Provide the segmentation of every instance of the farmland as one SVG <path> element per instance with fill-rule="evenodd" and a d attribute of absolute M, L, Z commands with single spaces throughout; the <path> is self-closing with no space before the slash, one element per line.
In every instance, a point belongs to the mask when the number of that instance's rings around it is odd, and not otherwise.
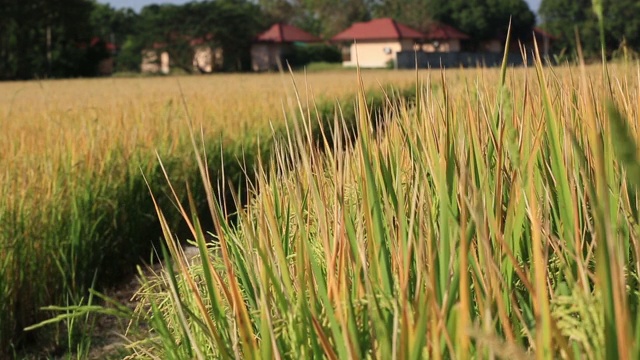
<path fill-rule="evenodd" d="M 268 139 L 272 129 L 284 125 L 284 113 L 290 113 L 296 101 L 290 77 L 278 75 L 221 75 L 207 77 L 190 77 L 36 81 L 3 83 L 0 87 L 0 117 L 3 128 L 0 140 L 0 274 L 0 349 L 10 349 L 10 342 L 21 329 L 50 315 L 38 310 L 42 306 L 75 304 L 86 300 L 86 287 L 96 279 L 100 282 L 116 281 L 125 273 L 130 272 L 140 256 L 149 258 L 151 242 L 158 239 L 160 231 L 143 175 L 155 186 L 164 182 L 156 155 L 160 155 L 176 181 L 189 181 L 191 173 L 197 173 L 188 136 L 189 121 L 201 131 L 214 155 L 223 153 L 231 157 L 242 154 L 245 145 L 249 154 L 255 153 L 259 134 Z M 295 77 L 305 92 L 313 90 L 316 98 L 332 99 L 354 93 L 355 73 L 337 72 Z M 415 72 L 372 72 L 365 76 L 369 86 L 389 82 L 402 85 L 415 80 Z"/>
<path fill-rule="evenodd" d="M 28 325 L 45 317 L 32 315 L 38 307 L 57 301 L 59 306 L 83 303 L 83 289 L 93 280 L 92 264 L 132 259 L 126 252 L 143 253 L 151 228 L 162 228 L 169 251 L 177 263 L 168 276 L 148 280 L 140 293 L 140 314 L 156 330 L 148 340 L 132 346 L 138 355 L 171 358 L 283 357 L 376 358 L 504 357 L 509 358 L 637 358 L 639 325 L 627 320 L 638 316 L 638 195 L 639 81 L 636 66 L 614 65 L 604 75 L 602 66 L 529 69 L 481 69 L 409 72 L 362 72 L 362 87 L 354 72 L 295 74 L 299 104 L 289 75 L 228 75 L 204 77 L 51 81 L 3 84 L 0 88 L 2 195 L 0 206 L 0 307 L 0 341 L 19 331 L 4 324 Z M 249 199 L 238 204 L 238 222 L 228 223 L 214 195 L 216 183 L 197 181 L 209 175 L 197 169 L 197 156 L 208 164 L 237 163 L 237 158 L 215 158 L 222 148 L 231 156 L 264 146 L 255 138 L 266 139 L 295 112 L 303 118 L 291 123 L 290 134 L 271 145 L 270 157 L 253 162 Z M 346 115 L 336 112 L 333 136 L 317 149 L 307 98 L 322 102 L 355 95 L 358 138 L 338 136 Z M 371 131 L 371 89 L 387 83 L 416 89 L 412 99 L 389 93 L 395 105 L 382 108 L 383 131 Z M 179 224 L 156 156 L 156 150 L 176 188 L 202 187 L 194 202 L 200 221 L 187 208 L 180 210 L 188 221 Z M 186 266 L 173 237 L 179 225 L 181 238 L 198 239 L 203 264 Z M 160 214 L 136 211 L 151 198 L 141 174 L 149 180 Z M 191 144 L 190 127 L 205 144 Z M 117 277 L 115 268 L 100 276 Z M 210 230 L 216 241 L 204 244 Z M 180 193 L 174 203 L 186 203 Z"/>
<path fill-rule="evenodd" d="M 219 241 L 206 246 L 200 222 L 193 219 L 190 238 L 197 239 L 203 263 L 189 266 L 166 225 L 165 239 L 176 263 L 162 278 L 149 279 L 139 294 L 144 305 L 139 311 L 157 330 L 156 336 L 132 346 L 138 357 L 183 358 L 222 358 L 240 356 L 291 358 L 447 358 L 630 359 L 638 357 L 638 323 L 638 290 L 637 176 L 640 172 L 637 141 L 639 105 L 638 69 L 622 66 L 600 67 L 527 70 L 447 72 L 446 77 L 432 72 L 414 100 L 384 112 L 385 132 L 372 131 L 368 107 L 359 100 L 357 115 L 360 134 L 354 143 L 328 142 L 320 153 L 310 145 L 303 124 L 291 139 L 282 141 L 272 161 L 278 172 L 261 171 L 248 206 L 240 214 L 239 225 L 225 224 L 214 202 L 202 218 L 214 217 Z"/>

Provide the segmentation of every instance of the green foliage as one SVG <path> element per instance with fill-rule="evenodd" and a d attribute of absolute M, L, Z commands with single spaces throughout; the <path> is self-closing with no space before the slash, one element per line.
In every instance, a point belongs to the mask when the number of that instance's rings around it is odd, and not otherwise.
<path fill-rule="evenodd" d="M 116 53 L 107 54 L 107 56 L 115 56 L 115 71 L 140 71 L 142 44 L 136 42 L 135 36 L 140 25 L 140 17 L 131 9 L 115 9 L 106 4 L 95 3 L 90 17 L 90 21 L 93 31 L 93 35 L 114 45 L 117 49 Z"/>
<path fill-rule="evenodd" d="M 5 351 L 26 346 L 65 346 L 57 336 L 55 328 L 44 328 L 33 334 L 21 330 L 51 316 L 50 309 L 39 309 L 43 306 L 65 304 L 79 304 L 90 287 L 102 287 L 116 284 L 135 270 L 135 264 L 149 259 L 153 247 L 157 247 L 162 234 L 148 191 L 147 185 L 169 194 L 161 167 L 154 160 L 152 155 L 139 153 L 126 159 L 120 156 L 116 146 L 104 165 L 105 174 L 86 174 L 80 169 L 66 169 L 57 175 L 56 191 L 60 193 L 55 206 L 43 206 L 39 208 L 16 208 L 0 201 L 0 238 L 21 242 L 20 247 L 4 243 L 0 249 L 4 257 L 0 262 L 0 284 L 5 280 L 14 279 L 0 291 L 0 343 Z M 197 167 L 188 154 L 179 148 L 170 153 L 161 149 L 158 154 L 166 159 L 163 167 L 171 177 L 179 178 L 193 190 L 199 204 L 206 203 L 199 186 Z M 240 144 L 220 150 L 220 142 L 209 138 L 207 152 L 218 155 L 208 157 L 214 182 L 222 173 L 220 156 L 233 158 L 239 155 Z M 243 171 L 238 164 L 230 163 L 223 168 L 230 180 L 239 178 Z M 185 231 L 179 217 L 169 214 L 167 222 L 177 231 Z M 166 207 L 172 202 L 169 197 L 159 197 L 158 203 Z M 186 201 L 186 193 L 178 190 L 179 201 Z M 181 149 L 188 149 L 187 138 L 183 137 Z M 246 159 L 260 159 L 259 149 L 255 149 L 256 154 Z M 42 278 L 43 269 L 56 269 Z M 29 338 L 38 339 L 36 344 L 29 342 Z M 223 197 L 220 192 L 216 198 L 220 202 Z M 30 231 L 30 226 L 36 227 L 38 232 Z"/>
<path fill-rule="evenodd" d="M 90 23 L 92 27 L 92 35 L 96 36 L 119 45 L 125 42 L 128 36 L 136 32 L 136 25 L 139 20 L 138 16 L 133 10 L 128 8 L 120 9 L 115 9 L 106 4 L 94 3 L 90 16 Z"/>
<path fill-rule="evenodd" d="M 220 0 L 205 2 L 190 2 L 183 5 L 173 5 L 167 4 L 146 6 L 141 10 L 136 40 L 140 47 L 151 50 L 164 51 L 168 52 L 173 65 L 189 73 L 194 71 L 193 62 L 194 46 L 208 46 L 212 49 L 220 48 L 223 53 L 224 62 L 221 69 L 213 70 L 241 70 L 250 68 L 249 50 L 252 39 L 261 27 L 261 21 L 259 8 L 250 2 L 242 0 Z"/>
<path fill-rule="evenodd" d="M 236 71 L 250 69 L 250 46 L 254 38 L 261 28 L 262 22 L 261 15 L 258 7 L 251 2 L 246 0 L 219 0 L 214 3 L 219 7 L 213 11 L 208 18 L 210 28 L 214 24 L 212 31 L 214 40 L 222 48 L 224 56 L 224 70 L 232 70 Z"/>
<path fill-rule="evenodd" d="M 54 2 L 42 0 L 36 0 L 26 3 L 13 0 L 3 0 L 0 4 L 2 11 L 2 18 L 0 22 L 0 79 L 26 79 L 36 77 L 61 77 L 77 75 L 92 70 L 84 68 L 77 69 L 84 59 L 84 51 L 79 47 L 90 39 L 91 29 L 89 19 L 93 3 L 88 0 L 67 0 Z"/>
<path fill-rule="evenodd" d="M 334 46 L 325 44 L 294 44 L 287 53 L 284 54 L 284 60 L 288 62 L 294 68 L 303 66 L 313 62 L 340 63 L 342 60 L 341 51 Z"/>
<path fill-rule="evenodd" d="M 282 21 L 290 23 L 314 34 L 329 38 L 348 27 L 354 22 L 370 20 L 371 16 L 371 9 L 375 1 L 371 0 L 296 0 L 292 1 L 278 0 L 258 0 L 268 22 Z"/>
<path fill-rule="evenodd" d="M 100 61 L 113 55 L 106 50 L 105 43 L 110 42 L 118 46 L 125 42 L 126 38 L 135 33 L 136 15 L 131 9 L 116 10 L 105 4 L 99 4 L 91 0 L 37 1 L 31 1 L 27 4 L 12 0 L 1 0 L 0 5 L 3 9 L 0 25 L 0 79 L 22 79 L 52 77 L 94 76 L 98 74 L 98 65 Z M 93 38 L 100 39 L 98 43 L 93 42 Z"/>
<path fill-rule="evenodd" d="M 115 68 L 116 72 L 139 72 L 142 61 L 142 53 L 144 46 L 132 35 L 128 35 L 120 46 L 116 59 Z"/>
<path fill-rule="evenodd" d="M 447 13 L 443 15 L 443 20 L 457 27 L 462 31 L 468 34 L 476 41 L 496 38 L 501 39 L 506 35 L 510 19 L 512 23 L 512 38 L 517 39 L 525 39 L 530 38 L 532 29 L 535 24 L 535 16 L 524 0 L 476 0 L 472 1 L 458 0 L 451 0 Z"/>
<path fill-rule="evenodd" d="M 0 24 L 0 79 L 22 79 L 52 77 L 94 76 L 98 74 L 98 64 L 102 60 L 114 55 L 117 71 L 134 71 L 140 68 L 142 50 L 159 46 L 170 53 L 174 65 L 189 73 L 193 71 L 192 61 L 194 41 L 200 45 L 221 48 L 224 53 L 224 63 L 219 70 L 241 70 L 250 68 L 249 47 L 253 38 L 264 26 L 259 7 L 249 0 L 221 0 L 202 2 L 192 2 L 182 5 L 151 5 L 142 9 L 141 14 L 136 14 L 130 9 L 113 9 L 110 5 L 96 3 L 92 0 L 34 1 L 24 4 L 14 0 L 2 0 L 3 15 Z M 119 49 L 116 54 L 108 53 L 104 45 L 107 41 L 113 44 Z M 101 40 L 97 45 L 89 46 L 94 38 Z"/>
<path fill-rule="evenodd" d="M 478 41 L 496 38 L 502 39 L 507 32 L 510 18 L 512 19 L 512 38 L 521 39 L 529 38 L 535 22 L 535 16 L 524 0 L 475 0 L 471 1 L 463 0 L 386 0 L 378 3 L 374 10 L 374 14 L 379 17 L 388 16 L 423 31 L 428 30 L 430 24 L 434 21 L 441 21 L 457 28 L 471 36 L 473 40 Z"/>
<path fill-rule="evenodd" d="M 150 5 L 143 8 L 140 14 L 140 20 L 137 41 L 145 50 L 160 51 L 167 51 L 171 60 L 171 65 L 180 68 L 189 73 L 193 71 L 193 60 L 194 50 L 191 42 L 196 38 L 204 44 L 213 47 L 213 41 L 210 31 L 207 26 L 208 14 L 211 14 L 214 6 L 212 2 L 206 3 L 189 3 L 181 6 L 171 4 L 155 5 Z"/>
<path fill-rule="evenodd" d="M 561 38 L 554 46 L 557 50 L 564 49 L 575 56 L 577 51 L 576 36 L 576 29 L 580 38 L 583 53 L 589 58 L 599 56 L 601 49 L 598 19 L 590 0 L 543 0 L 539 10 L 544 29 Z M 634 0 L 603 0 L 600 5 L 603 16 L 605 34 L 605 47 L 608 55 L 624 45 L 635 51 L 640 50 L 640 3 Z"/>
<path fill-rule="evenodd" d="M 439 16 L 446 14 L 449 8 L 449 2 L 434 0 L 388 0 L 378 2 L 373 9 L 374 17 L 390 17 L 404 24 L 406 24 L 420 30 L 426 30 L 429 24 L 432 20 L 439 19 Z"/>

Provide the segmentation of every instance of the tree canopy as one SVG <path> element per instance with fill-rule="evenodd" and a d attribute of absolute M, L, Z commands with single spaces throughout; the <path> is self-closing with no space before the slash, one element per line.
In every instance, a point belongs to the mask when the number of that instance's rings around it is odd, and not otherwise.
<path fill-rule="evenodd" d="M 144 49 L 157 48 L 167 52 L 171 58 L 172 64 L 188 72 L 192 71 L 193 46 L 208 46 L 212 48 L 221 48 L 224 54 L 224 62 L 221 70 L 242 70 L 248 68 L 248 57 L 251 41 L 255 35 L 262 27 L 259 7 L 255 4 L 242 0 L 219 0 L 215 1 L 191 2 L 182 5 L 162 4 L 143 7 L 137 19 L 137 25 L 129 43 L 124 44 L 125 50 L 136 53 L 141 53 Z"/>
<path fill-rule="evenodd" d="M 551 33 L 561 37 L 556 45 L 557 50 L 563 49 L 574 54 L 577 48 L 576 39 L 576 30 L 579 36 L 584 53 L 588 56 L 594 56 L 600 53 L 600 37 L 598 20 L 593 10 L 591 0 L 543 0 L 539 11 L 543 22 L 542 27 Z M 603 0 L 605 37 L 606 50 L 610 54 L 625 43 L 630 49 L 640 50 L 640 2 L 636 0 Z"/>
<path fill-rule="evenodd" d="M 354 22 L 361 21 L 365 21 L 371 19 L 371 11 L 373 0 L 258 0 L 258 3 L 266 18 L 271 23 L 281 21 L 287 22 L 297 26 L 309 32 L 328 38 L 343 30 Z"/>
<path fill-rule="evenodd" d="M 373 9 L 375 16 L 389 16 L 399 21 L 423 31 L 434 21 L 444 22 L 457 28 L 469 35 L 473 40 L 480 41 L 502 36 L 506 34 L 510 19 L 512 19 L 514 37 L 529 37 L 535 22 L 535 16 L 524 0 L 381 0 L 376 3 Z"/>
<path fill-rule="evenodd" d="M 84 66 L 84 58 L 85 53 L 81 48 L 82 43 L 90 39 L 85 35 L 91 33 L 89 19 L 93 4 L 86 0 L 63 0 L 57 1 L 35 0 L 26 1 L 14 0 L 0 0 L 0 7 L 2 11 L 2 18 L 0 22 L 0 78 L 11 78 L 24 79 L 36 77 L 53 76 L 66 76 L 73 72 L 83 73 L 89 71 Z"/>

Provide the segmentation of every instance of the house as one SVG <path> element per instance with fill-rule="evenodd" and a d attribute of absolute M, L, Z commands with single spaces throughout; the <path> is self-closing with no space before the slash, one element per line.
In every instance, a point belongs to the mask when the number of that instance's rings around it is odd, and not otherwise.
<path fill-rule="evenodd" d="M 188 41 L 188 45 L 193 53 L 191 64 L 182 64 L 183 69 L 201 73 L 210 73 L 221 67 L 223 62 L 222 48 L 213 48 L 210 44 L 214 35 L 208 34 L 204 36 L 192 39 L 182 38 Z M 151 48 L 143 50 L 142 57 L 141 72 L 146 73 L 156 73 L 169 74 L 172 64 L 168 51 L 166 50 L 167 44 L 158 42 L 153 44 Z"/>
<path fill-rule="evenodd" d="M 211 73 L 218 69 L 222 68 L 223 64 L 223 53 L 220 47 L 213 48 L 210 44 L 213 39 L 213 34 L 208 34 L 203 37 L 192 39 L 189 43 L 194 52 L 193 61 L 193 69 L 195 72 L 206 73 Z"/>
<path fill-rule="evenodd" d="M 435 22 L 428 27 L 428 30 L 425 35 L 425 42 L 422 46 L 422 51 L 429 52 L 458 52 L 462 51 L 462 42 L 470 39 L 470 37 L 452 26 L 443 23 Z"/>
<path fill-rule="evenodd" d="M 166 46 L 159 43 L 154 43 L 150 49 L 146 49 L 142 51 L 142 61 L 140 69 L 142 73 L 157 73 L 168 74 L 170 70 L 170 61 L 168 52 L 161 50 Z"/>
<path fill-rule="evenodd" d="M 320 38 L 302 30 L 292 25 L 284 23 L 276 23 L 267 30 L 257 36 L 251 47 L 252 70 L 257 71 L 262 71 L 278 69 L 279 66 L 285 66 L 284 62 L 284 58 L 288 52 L 292 49 L 294 43 L 307 43 L 322 42 Z"/>
<path fill-rule="evenodd" d="M 365 22 L 358 22 L 332 38 L 331 42 L 343 43 L 343 66 L 359 66 L 365 68 L 383 68 L 395 64 L 397 52 L 413 50 L 419 48 L 425 37 L 424 33 L 397 22 L 390 18 L 381 18 Z"/>

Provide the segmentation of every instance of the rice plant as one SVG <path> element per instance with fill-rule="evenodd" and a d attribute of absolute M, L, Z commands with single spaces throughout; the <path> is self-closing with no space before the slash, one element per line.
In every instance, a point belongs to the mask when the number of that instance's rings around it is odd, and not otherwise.
<path fill-rule="evenodd" d="M 160 192 L 167 190 L 162 170 L 155 159 L 158 153 L 165 161 L 165 169 L 176 182 L 191 184 L 196 203 L 206 204 L 204 194 L 198 186 L 198 165 L 190 156 L 191 141 L 185 125 L 190 121 L 199 124 L 203 135 L 207 139 L 208 159 L 213 179 L 223 173 L 236 184 L 244 175 L 242 167 L 236 162 L 226 162 L 222 170 L 220 156 L 232 159 L 243 155 L 248 162 L 259 158 L 267 144 L 256 144 L 255 139 L 275 128 L 281 128 L 283 107 L 288 113 L 290 106 L 281 101 L 286 90 L 279 75 L 254 75 L 245 74 L 201 77 L 38 81 L 5 83 L 0 88 L 0 120 L 3 130 L 0 140 L 0 293 L 0 358 L 11 356 L 23 348 L 48 347 L 50 353 L 60 352 L 69 346 L 65 326 L 52 325 L 25 333 L 25 328 L 57 315 L 51 307 L 80 305 L 89 296 L 88 289 L 93 286 L 97 289 L 117 283 L 141 262 L 150 258 L 153 244 L 157 244 L 162 234 L 143 176 Z M 341 85 L 350 74 L 325 73 L 307 75 L 308 82 L 315 84 L 316 96 L 334 100 L 347 94 Z M 402 85 L 414 79 L 411 72 L 384 73 L 371 71 L 368 78 L 369 84 L 392 82 Z M 183 225 L 178 216 L 168 215 L 173 230 L 180 232 Z M 159 196 L 159 203 L 166 207 L 172 206 L 173 198 Z M 179 191 L 180 201 L 187 201 L 186 192 Z M 255 153 L 242 152 L 243 148 L 255 149 Z"/>
<path fill-rule="evenodd" d="M 316 113 L 302 110 L 277 142 L 273 156 L 252 169 L 258 176 L 246 185 L 251 193 L 249 204 L 238 207 L 238 224 L 227 224 L 223 209 L 211 195 L 214 190 L 206 166 L 199 167 L 210 205 L 207 213 L 198 212 L 194 203 L 179 209 L 190 230 L 189 238 L 199 247 L 200 259 L 195 263 L 188 262 L 160 204 L 155 205 L 163 227 L 167 252 L 174 260 L 158 278 L 148 278 L 138 294 L 141 302 L 137 313 L 153 325 L 151 337 L 131 344 L 133 357 L 170 359 L 249 358 L 370 358 L 399 359 L 498 358 L 634 359 L 639 357 L 638 270 L 638 128 L 640 76 L 625 68 L 612 66 L 604 71 L 587 67 L 544 68 L 538 59 L 531 69 L 469 70 L 464 78 L 459 72 L 429 71 L 419 74 L 414 98 L 408 102 L 391 89 L 385 92 L 389 106 L 383 111 L 371 111 L 362 82 L 355 83 L 357 131 L 351 133 L 338 105 L 332 127 L 324 131 L 320 142 L 314 140 L 312 128 Z M 207 155 L 196 132 L 192 132 L 195 158 L 201 163 Z M 314 109 L 313 102 L 298 101 L 299 109 Z M 212 229 L 202 227 L 203 218 L 212 220 Z M 294 78 L 294 89 L 302 82 Z"/>

